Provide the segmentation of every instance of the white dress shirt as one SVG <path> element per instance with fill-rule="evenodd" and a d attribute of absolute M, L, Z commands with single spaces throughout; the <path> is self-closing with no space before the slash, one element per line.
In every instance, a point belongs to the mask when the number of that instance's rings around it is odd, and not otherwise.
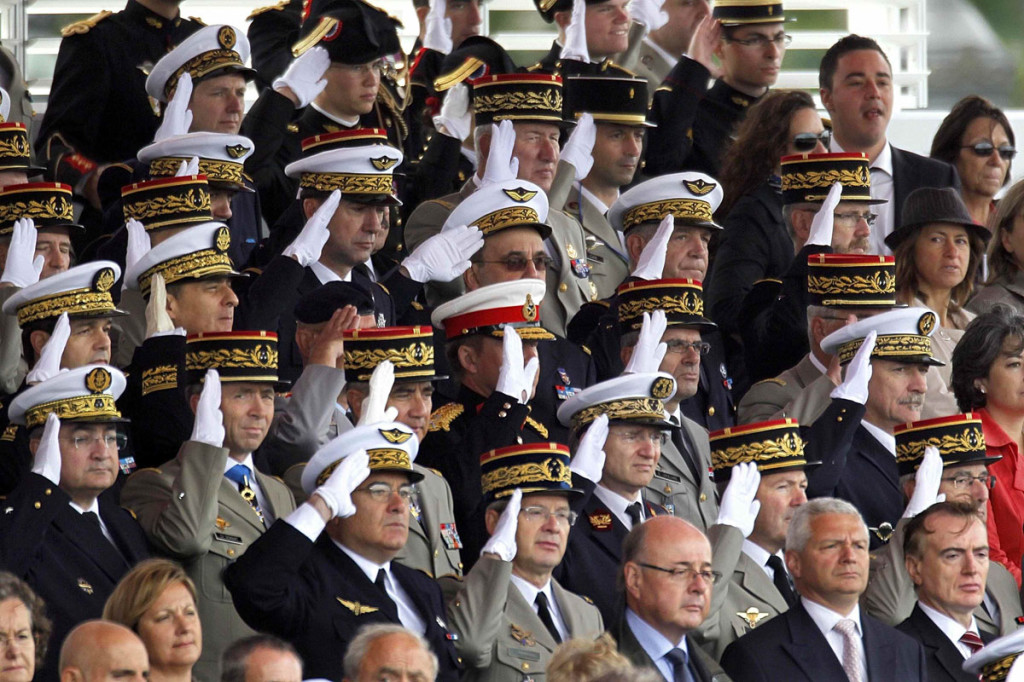
<path fill-rule="evenodd" d="M 969 647 L 960 641 L 961 637 L 967 632 L 971 632 L 980 638 L 980 634 L 975 619 L 972 614 L 970 627 L 966 628 L 948 616 L 919 601 L 918 605 L 929 618 L 958 649 L 965 659 L 969 658 L 973 653 Z"/>
<path fill-rule="evenodd" d="M 863 419 L 861 424 L 869 433 L 895 457 L 896 449 L 895 436 L 870 423 Z"/>
<path fill-rule="evenodd" d="M 339 276 L 337 273 L 318 261 L 315 261 L 308 266 L 313 272 L 321 284 L 327 284 L 331 282 L 340 281 L 350 282 L 352 277 L 351 269 L 344 277 Z"/>
<path fill-rule="evenodd" d="M 641 647 L 655 663 L 659 672 L 667 682 L 673 682 L 673 664 L 665 656 L 677 647 L 686 653 L 687 661 L 690 661 L 690 654 L 685 636 L 678 642 L 674 643 L 668 640 L 660 633 L 640 618 L 635 612 L 627 608 L 625 617 L 629 627 Z"/>
<path fill-rule="evenodd" d="M 635 502 L 639 502 L 641 507 L 641 518 L 646 521 L 646 513 L 640 492 L 637 493 L 635 499 L 629 500 L 599 484 L 595 488 L 594 493 L 609 509 L 614 516 L 630 531 L 633 526 L 632 520 L 626 512 L 626 507 Z"/>
<path fill-rule="evenodd" d="M 386 572 L 385 587 L 388 595 L 396 605 L 399 619 L 404 627 L 421 634 L 425 633 L 426 627 L 408 594 L 391 572 L 390 562 L 383 564 L 378 564 L 369 560 L 338 542 L 332 540 L 336 546 L 352 559 L 372 583 L 376 582 L 378 572 L 382 569 Z"/>

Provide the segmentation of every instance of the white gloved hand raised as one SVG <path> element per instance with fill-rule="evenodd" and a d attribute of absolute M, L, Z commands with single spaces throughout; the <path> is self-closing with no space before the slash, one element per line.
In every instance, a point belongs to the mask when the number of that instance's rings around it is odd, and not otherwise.
<path fill-rule="evenodd" d="M 845 377 L 842 383 L 831 392 L 830 397 L 834 399 L 846 399 L 864 405 L 868 398 L 868 385 L 872 375 L 871 354 L 874 349 L 877 336 L 877 332 L 872 330 L 865 338 L 860 347 L 847 367 Z"/>
<path fill-rule="evenodd" d="M 444 97 L 439 115 L 435 116 L 433 120 L 436 129 L 440 132 L 464 142 L 469 136 L 472 126 L 472 113 L 469 108 L 469 91 L 467 86 L 460 82 L 451 88 Z"/>
<path fill-rule="evenodd" d="M 188 107 L 193 93 L 193 85 L 190 72 L 186 71 L 179 78 L 173 96 L 164 108 L 161 124 L 154 137 L 154 141 L 161 141 L 168 138 L 188 134 L 194 116 Z"/>
<path fill-rule="evenodd" d="M 924 457 L 915 475 L 915 488 L 903 514 L 903 518 L 911 518 L 924 511 L 934 504 L 945 500 L 945 495 L 939 493 L 944 464 L 938 449 L 930 445 L 925 447 Z"/>
<path fill-rule="evenodd" d="M 222 389 L 217 369 L 208 369 L 196 408 L 193 428 L 190 440 L 199 442 L 216 447 L 222 447 L 225 436 L 221 406 Z"/>
<path fill-rule="evenodd" d="M 446 55 L 452 51 L 453 45 L 451 36 L 452 30 L 452 21 L 446 17 L 446 0 L 432 0 L 425 22 L 425 31 L 422 46 L 427 49 L 436 51 Z"/>
<path fill-rule="evenodd" d="M 582 113 L 575 128 L 560 153 L 560 159 L 573 165 L 575 172 L 575 181 L 581 181 L 589 175 L 594 161 L 592 154 L 593 148 L 596 142 L 596 126 L 591 113 Z"/>
<path fill-rule="evenodd" d="M 58 319 L 49 338 L 42 348 L 38 360 L 26 377 L 26 384 L 36 384 L 51 378 L 55 376 L 61 372 L 61 362 L 63 353 L 70 335 L 70 324 L 67 312 L 63 312 Z"/>
<path fill-rule="evenodd" d="M 730 479 L 722 496 L 719 512 L 716 523 L 737 527 L 746 538 L 752 533 L 760 507 L 761 502 L 755 499 L 761 478 L 755 462 L 745 462 L 737 465 L 732 468 Z"/>
<path fill-rule="evenodd" d="M 457 278 L 471 266 L 470 257 L 483 246 L 484 236 L 476 226 L 457 225 L 445 228 L 439 233 L 430 237 L 418 246 L 401 264 L 412 280 L 423 283 L 428 281 L 441 282 L 449 282 Z"/>
<path fill-rule="evenodd" d="M 167 300 L 165 280 L 162 274 L 156 273 L 152 276 L 150 290 L 150 297 L 145 309 L 146 329 L 146 339 L 166 335 L 175 330 L 174 324 L 167 310 Z"/>
<path fill-rule="evenodd" d="M 387 403 L 394 384 L 394 365 L 390 360 L 385 360 L 376 366 L 369 379 L 369 390 L 362 403 L 360 417 L 356 426 L 372 424 L 388 421 L 393 421 L 397 418 L 398 410 L 393 407 L 387 407 Z"/>
<path fill-rule="evenodd" d="M 506 119 L 493 126 L 484 174 L 480 184 L 483 186 L 516 178 L 518 173 L 518 160 L 512 156 L 516 138 L 515 130 L 512 121 Z"/>
<path fill-rule="evenodd" d="M 674 231 L 674 218 L 673 214 L 668 214 L 662 220 L 652 239 L 645 245 L 638 259 L 637 265 L 630 275 L 645 280 L 655 280 L 662 279 L 664 269 L 668 243 Z"/>
<path fill-rule="evenodd" d="M 282 255 L 294 258 L 301 266 L 306 267 L 319 260 L 323 247 L 329 239 L 328 225 L 339 205 L 341 198 L 341 190 L 334 190 L 329 196 L 306 222 L 303 228 L 291 243 L 282 251 Z"/>
<path fill-rule="evenodd" d="M 503 562 L 512 562 L 517 552 L 516 535 L 518 524 L 518 516 L 521 509 L 522 491 L 517 487 L 510 497 L 507 505 L 498 519 L 494 532 L 485 544 L 480 555 L 491 554 L 497 554 Z"/>
<path fill-rule="evenodd" d="M 646 27 L 646 33 L 658 30 L 668 22 L 669 18 L 668 14 L 663 8 L 664 4 L 664 0 L 631 0 L 628 7 L 631 18 Z"/>
<path fill-rule="evenodd" d="M 586 29 L 585 25 L 586 5 L 585 0 L 573 0 L 573 4 L 570 23 L 565 31 L 565 44 L 560 53 L 560 58 L 564 60 L 573 60 L 585 63 L 590 62 L 589 52 L 586 40 Z"/>
<path fill-rule="evenodd" d="M 521 338 L 516 330 L 510 326 L 505 326 L 503 337 L 503 357 L 496 388 L 497 391 L 514 398 L 521 404 L 526 404 L 529 400 L 539 366 L 538 358 L 534 357 L 524 366 L 522 344 Z"/>
<path fill-rule="evenodd" d="M 0 283 L 9 283 L 21 288 L 29 286 L 38 282 L 45 260 L 43 255 L 35 255 L 37 231 L 31 218 L 18 218 L 14 223 L 3 272 Z"/>
<path fill-rule="evenodd" d="M 126 265 L 125 272 L 130 269 L 151 249 L 151 240 L 143 225 L 133 217 L 126 222 L 126 228 L 128 236 L 128 241 L 126 255 Z M 122 283 L 122 294 L 128 289 L 127 282 L 127 277 Z"/>
<path fill-rule="evenodd" d="M 667 344 L 661 341 L 667 327 L 667 320 L 664 310 L 656 310 L 652 313 L 643 312 L 643 321 L 639 336 L 629 361 L 623 373 L 649 373 L 658 371 L 667 351 Z"/>
<path fill-rule="evenodd" d="M 821 207 L 813 219 L 810 228 L 806 246 L 826 246 L 831 247 L 832 243 L 834 223 L 834 212 L 841 200 L 842 184 L 838 181 L 833 184 Z"/>
<path fill-rule="evenodd" d="M 327 82 L 324 76 L 331 63 L 327 50 L 321 46 L 315 46 L 293 60 L 283 75 L 274 81 L 272 86 L 275 91 L 284 88 L 290 89 L 298 101 L 297 108 L 302 108 L 310 104 L 327 86 Z"/>
<path fill-rule="evenodd" d="M 61 476 L 62 461 L 59 443 L 60 420 L 56 414 L 51 412 L 47 417 L 39 445 L 34 455 L 31 471 L 44 477 L 55 485 L 59 485 Z"/>
<path fill-rule="evenodd" d="M 351 497 L 352 492 L 370 475 L 369 458 L 365 450 L 359 450 L 345 457 L 338 465 L 324 484 L 314 490 L 313 495 L 320 497 L 330 510 L 334 518 L 345 518 L 356 514 L 356 509 Z M 330 447 L 339 439 L 344 439 L 346 434 L 342 434 L 322 447 Z"/>
<path fill-rule="evenodd" d="M 572 456 L 570 463 L 570 471 L 594 483 L 598 483 L 602 478 L 606 454 L 603 449 L 609 432 L 609 420 L 607 414 L 602 414 L 595 419 L 587 429 Z"/>

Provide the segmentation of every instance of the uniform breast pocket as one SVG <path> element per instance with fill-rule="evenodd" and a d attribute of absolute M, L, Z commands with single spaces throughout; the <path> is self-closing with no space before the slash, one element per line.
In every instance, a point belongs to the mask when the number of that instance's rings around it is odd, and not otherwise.
<path fill-rule="evenodd" d="M 506 676 L 500 676 L 504 679 L 524 678 L 531 677 L 535 680 L 544 680 L 544 671 L 550 656 L 549 651 L 538 645 L 528 647 L 499 644 L 497 648 L 497 660 L 504 667 L 515 671 L 514 675 Z"/>
<path fill-rule="evenodd" d="M 195 561 L 194 568 L 190 573 L 196 578 L 197 588 L 203 597 L 210 600 L 223 603 L 231 603 L 231 596 L 224 584 L 223 573 L 230 561 L 216 552 L 212 549 L 206 554 Z"/>

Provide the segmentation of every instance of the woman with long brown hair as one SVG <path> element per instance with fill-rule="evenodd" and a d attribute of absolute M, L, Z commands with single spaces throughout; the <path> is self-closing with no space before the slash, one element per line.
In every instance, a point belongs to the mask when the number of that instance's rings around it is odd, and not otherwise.
<path fill-rule="evenodd" d="M 989 276 L 984 285 L 970 300 L 967 306 L 972 312 L 980 314 L 989 310 L 997 303 L 1009 305 L 1020 314 L 1024 314 L 1024 180 L 1013 185 L 1002 197 L 990 222 L 994 235 L 988 250 L 988 260 Z"/>

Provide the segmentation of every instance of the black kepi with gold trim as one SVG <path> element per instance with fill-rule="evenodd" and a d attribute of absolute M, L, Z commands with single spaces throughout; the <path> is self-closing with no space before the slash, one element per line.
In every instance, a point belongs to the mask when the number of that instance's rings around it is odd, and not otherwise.
<path fill-rule="evenodd" d="M 10 404 L 9 413 L 11 423 L 26 426 L 30 429 L 44 426 L 49 413 L 55 413 L 62 421 L 73 422 L 117 423 L 127 422 L 117 409 L 116 402 L 125 389 L 126 381 L 124 374 L 112 366 L 100 364 L 92 364 L 63 371 L 30 387 L 18 394 Z"/>
<path fill-rule="evenodd" d="M 298 41 L 291 47 L 292 57 L 297 57 L 312 48 L 319 45 L 326 49 L 332 62 L 348 64 L 365 64 L 402 51 L 396 28 L 402 23 L 375 6 L 361 0 L 305 0 L 303 4 L 302 21 Z"/>
<path fill-rule="evenodd" d="M 821 343 L 822 350 L 829 354 L 838 356 L 841 364 L 846 364 L 852 359 L 870 331 L 877 331 L 876 344 L 870 357 L 902 363 L 942 366 L 946 364 L 933 356 L 931 338 L 938 325 L 937 315 L 931 310 L 921 307 L 910 307 L 886 311 L 845 326 L 825 337 Z"/>
<path fill-rule="evenodd" d="M 280 384 L 278 377 L 278 339 L 276 333 L 262 330 L 251 331 L 205 332 L 189 335 L 186 340 L 185 365 L 188 384 L 202 383 L 208 370 L 217 370 L 221 383 L 236 382 L 267 383 Z"/>
<path fill-rule="evenodd" d="M 514 72 L 517 68 L 514 62 L 502 46 L 487 36 L 477 35 L 468 37 L 443 59 L 437 76 L 433 82 L 434 91 L 443 92 L 464 81 L 471 88 L 470 81 L 489 75 L 494 75 Z"/>
<path fill-rule="evenodd" d="M 765 475 L 795 470 L 803 470 L 821 463 L 807 461 L 804 449 L 805 444 L 800 434 L 798 421 L 787 418 L 736 426 L 714 431 L 709 434 L 713 472 L 716 483 L 728 481 L 733 467 L 744 462 L 754 462 L 761 473 Z"/>
<path fill-rule="evenodd" d="M 975 676 L 983 682 L 1002 682 L 1009 679 L 1009 674 L 1015 663 L 1024 652 L 1024 629 L 1017 629 L 990 642 L 963 662 L 962 669 L 970 675 Z M 1015 666 L 1019 670 L 1021 663 Z M 1016 674 L 1013 679 L 1017 679 Z"/>
<path fill-rule="evenodd" d="M 665 313 L 668 327 L 688 327 L 703 330 L 715 329 L 717 325 L 704 317 L 701 282 L 693 279 L 671 279 L 649 280 L 636 279 L 622 283 L 617 289 L 616 306 L 620 334 L 641 330 L 643 323 L 643 314 L 661 310 Z"/>
<path fill-rule="evenodd" d="M 781 160 L 782 195 L 784 205 L 804 203 L 823 203 L 835 181 L 843 185 L 840 201 L 873 204 L 887 203 L 885 199 L 872 199 L 870 194 L 871 182 L 868 156 L 863 153 L 849 153 L 802 154 L 784 156 Z"/>
<path fill-rule="evenodd" d="M 664 405 L 676 392 L 676 382 L 670 374 L 663 372 L 624 374 L 590 386 L 575 394 L 562 404 L 557 411 L 559 422 L 577 433 L 602 414 L 606 414 L 610 421 L 623 421 L 667 428 L 671 426 Z"/>
<path fill-rule="evenodd" d="M 47 168 L 34 165 L 32 161 L 32 150 L 26 126 L 19 122 L 1 122 L 0 127 L 0 171 L 24 171 L 30 176 L 39 174 L 44 172 Z"/>
<path fill-rule="evenodd" d="M 383 142 L 381 129 L 358 129 L 310 137 L 303 140 L 303 156 L 285 167 L 287 177 L 298 178 L 300 190 L 324 193 L 340 190 L 345 201 L 391 205 L 402 205 L 396 195 L 393 176 L 394 170 L 403 160 L 403 152 Z"/>
<path fill-rule="evenodd" d="M 915 473 L 923 460 L 925 448 L 929 446 L 936 447 L 942 459 L 944 468 L 975 463 L 990 464 L 1000 460 L 1001 456 L 988 456 L 980 416 L 973 412 L 911 422 L 896 426 L 894 430 L 897 463 L 900 476 Z"/>
<path fill-rule="evenodd" d="M 509 497 L 518 487 L 524 496 L 536 493 L 581 495 L 584 491 L 572 487 L 570 466 L 570 452 L 568 446 L 560 443 L 528 443 L 504 447 L 488 451 L 480 456 L 482 490 L 486 504 Z"/>
<path fill-rule="evenodd" d="M 503 338 L 505 328 L 514 328 L 522 339 L 528 341 L 550 340 L 556 337 L 540 325 L 540 306 L 545 294 L 545 281 L 538 279 L 527 278 L 485 286 L 466 293 L 435 308 L 430 318 L 434 326 L 445 331 L 445 339 L 449 341 L 471 335 L 480 335 Z"/>
<path fill-rule="evenodd" d="M 810 305 L 849 308 L 891 308 L 896 307 L 895 260 L 892 256 L 820 253 L 807 255 L 808 266 L 807 287 Z"/>
<path fill-rule="evenodd" d="M 724 26 L 739 26 L 751 24 L 773 23 L 786 22 L 782 2 L 778 0 L 715 0 L 712 12 L 712 20 L 718 20 Z"/>
<path fill-rule="evenodd" d="M 358 426 L 343 433 L 323 445 L 308 462 L 301 476 L 301 486 L 308 496 L 325 482 L 344 459 L 359 450 L 365 450 L 369 458 L 369 467 L 371 474 L 381 472 L 406 474 L 410 483 L 420 482 L 425 476 L 413 468 L 413 463 L 418 452 L 419 440 L 410 427 L 399 422 L 382 422 L 374 424 Z"/>
<path fill-rule="evenodd" d="M 124 277 L 127 288 L 139 290 L 148 298 L 153 275 L 159 273 L 163 276 L 166 284 L 215 277 L 235 277 L 244 275 L 235 271 L 228 253 L 231 243 L 230 231 L 223 223 L 211 222 L 192 227 L 173 235 L 152 248 L 137 262 L 129 267 Z"/>
<path fill-rule="evenodd" d="M 590 113 L 595 122 L 615 124 L 637 127 L 656 127 L 646 120 L 648 105 L 648 87 L 646 79 L 602 76 L 569 76 L 564 83 L 565 102 L 564 112 L 567 119 L 577 121 L 583 113 Z"/>
<path fill-rule="evenodd" d="M 645 223 L 657 224 L 668 215 L 673 215 L 676 226 L 703 227 L 718 231 L 722 227 L 714 222 L 713 215 L 722 201 L 723 191 L 718 181 L 706 174 L 695 172 L 684 172 L 658 176 L 640 183 L 622 194 L 614 203 L 607 214 L 610 224 L 616 229 L 624 233 Z"/>
<path fill-rule="evenodd" d="M 557 75 L 536 73 L 512 73 L 485 76 L 469 82 L 472 87 L 474 119 L 477 126 L 497 123 L 501 121 L 548 123 L 561 126 L 575 125 L 563 119 L 563 85 L 561 77 Z"/>
<path fill-rule="evenodd" d="M 407 381 L 430 381 L 448 378 L 436 375 L 433 336 L 433 328 L 424 326 L 406 326 L 347 330 L 343 332 L 345 373 L 349 381 L 368 382 L 377 365 L 389 360 L 394 366 L 394 377 L 396 382 Z"/>
<path fill-rule="evenodd" d="M 538 186 L 525 180 L 513 179 L 492 183 L 479 188 L 455 207 L 446 219 L 443 228 L 465 225 L 477 227 L 485 237 L 510 228 L 533 228 L 545 239 L 551 235 L 551 228 L 546 222 L 549 211 L 547 193 Z"/>
<path fill-rule="evenodd" d="M 142 224 L 147 233 L 166 228 L 184 227 L 206 223 L 213 221 L 210 187 L 207 176 L 201 174 L 176 177 L 166 177 L 133 183 L 123 186 L 121 190 L 123 215 L 126 222 L 132 218 Z M 176 158 L 176 163 L 180 166 L 181 160 Z"/>
<path fill-rule="evenodd" d="M 66 312 L 70 318 L 87 318 L 119 316 L 128 314 L 116 308 L 110 292 L 122 273 L 119 265 L 111 261 L 92 261 L 53 275 L 18 291 L 4 302 L 3 313 L 10 315 L 16 315 L 20 326 L 43 321 L 54 321 Z"/>
<path fill-rule="evenodd" d="M 73 190 L 70 186 L 62 183 L 41 182 L 5 186 L 0 193 L 0 236 L 13 233 L 14 224 L 19 218 L 32 218 L 36 229 L 53 228 L 68 228 L 70 232 L 84 230 L 83 226 L 74 222 Z"/>

